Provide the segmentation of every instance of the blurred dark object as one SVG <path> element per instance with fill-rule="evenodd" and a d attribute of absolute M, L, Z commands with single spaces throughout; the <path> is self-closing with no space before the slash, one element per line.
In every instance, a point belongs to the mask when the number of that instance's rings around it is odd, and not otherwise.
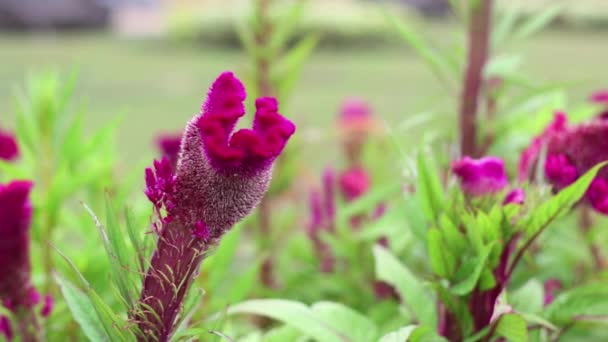
<path fill-rule="evenodd" d="M 413 8 L 418 11 L 423 15 L 429 17 L 444 17 L 450 13 L 450 6 L 447 0 L 383 0 L 387 2 L 392 2 L 402 4 Z"/>
<path fill-rule="evenodd" d="M 85 28 L 89 29 L 102 28 L 106 27 L 109 22 L 110 16 L 109 9 L 97 0 L 0 0 L 0 29 L 20 31 L 27 30 L 58 30 L 81 29 Z"/>

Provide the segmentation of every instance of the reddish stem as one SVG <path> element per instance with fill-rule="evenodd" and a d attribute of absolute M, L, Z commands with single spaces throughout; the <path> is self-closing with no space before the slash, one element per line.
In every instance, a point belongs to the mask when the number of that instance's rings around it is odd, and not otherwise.
<path fill-rule="evenodd" d="M 478 5 L 473 10 L 469 26 L 468 53 L 467 65 L 464 77 L 462 94 L 460 108 L 460 125 L 461 155 L 476 156 L 478 152 L 477 147 L 477 118 L 478 102 L 483 80 L 483 71 L 489 55 L 489 43 L 491 23 L 492 4 L 492 0 L 480 0 Z"/>
<path fill-rule="evenodd" d="M 152 257 L 150 266 L 144 279 L 142 293 L 134 317 L 143 335 L 138 337 L 138 341 L 152 341 L 163 342 L 168 341 L 173 331 L 176 319 L 188 289 L 203 259 L 207 245 L 202 239 L 193 239 L 191 231 L 176 223 L 169 223 L 164 226 L 158 240 L 157 247 Z"/>

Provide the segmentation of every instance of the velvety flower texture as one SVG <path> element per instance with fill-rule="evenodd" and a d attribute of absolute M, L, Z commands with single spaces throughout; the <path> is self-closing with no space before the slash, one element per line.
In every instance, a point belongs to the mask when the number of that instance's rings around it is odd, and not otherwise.
<path fill-rule="evenodd" d="M 508 185 L 508 181 L 504 167 L 504 163 L 500 158 L 490 156 L 477 159 L 473 159 L 469 157 L 465 157 L 460 160 L 453 162 L 451 166 L 453 172 L 459 180 L 462 189 L 467 195 L 478 196 L 495 193 L 501 191 Z"/>
<path fill-rule="evenodd" d="M 175 134 L 167 134 L 159 135 L 156 139 L 157 145 L 163 157 L 167 158 L 171 165 L 174 170 L 176 168 L 179 155 L 182 137 L 182 133 L 177 133 Z"/>
<path fill-rule="evenodd" d="M 140 340 L 168 341 L 185 294 L 206 252 L 217 243 L 223 234 L 252 210 L 266 193 L 270 182 L 273 162 L 279 155 L 295 129 L 295 125 L 279 114 L 277 101 L 273 98 L 259 98 L 256 102 L 256 110 L 252 129 L 241 129 L 233 133 L 237 120 L 245 114 L 244 102 L 246 95 L 243 85 L 230 71 L 220 75 L 211 87 L 200 114 L 196 116 L 187 124 L 181 143 L 181 153 L 174 173 L 167 158 L 154 162 L 154 167 L 146 170 L 146 194 L 162 217 L 158 229 L 159 238 L 144 282 L 139 309 L 134 318 L 145 335 Z"/>
<path fill-rule="evenodd" d="M 571 184 L 593 167 L 599 163 L 608 160 L 608 121 L 598 119 L 577 125 L 567 126 L 565 114 L 558 112 L 554 120 L 542 135 L 543 144 L 547 145 L 547 154 L 544 169 L 544 175 L 548 182 L 553 185 L 556 192 Z M 598 174 L 591 184 L 585 195 L 585 200 L 597 211 L 604 214 L 608 214 L 608 169 L 604 168 Z M 530 153 L 538 143 L 539 136 L 533 140 L 531 145 L 523 154 L 520 160 L 520 166 L 525 159 L 529 165 L 533 166 L 538 163 L 539 153 Z M 529 175 L 524 174 L 523 178 L 527 179 Z M 557 121 L 559 128 L 555 129 Z"/>
<path fill-rule="evenodd" d="M 0 279 L 0 296 L 4 301 L 9 300 L 13 306 L 31 306 L 29 292 L 32 287 L 30 281 L 30 238 L 29 233 L 32 214 L 32 206 L 28 196 L 34 183 L 28 181 L 14 181 L 7 184 L 0 184 L 0 263 L 3 268 L 3 273 Z"/>
<path fill-rule="evenodd" d="M 18 158 L 19 154 L 19 149 L 15 137 L 10 133 L 0 130 L 0 159 L 8 161 L 12 161 Z"/>
<path fill-rule="evenodd" d="M 32 207 L 29 196 L 33 183 L 29 181 L 13 181 L 7 184 L 0 184 L 0 263 L 4 269 L 0 280 L 0 299 L 4 307 L 16 314 L 20 336 L 24 341 L 37 334 L 36 318 L 38 314 L 45 318 L 51 313 L 53 305 L 53 298 L 47 295 L 43 298 L 34 287 L 31 281 L 30 246 L 30 228 L 32 216 Z M 0 319 L 0 333 L 10 341 L 13 337 L 13 328 L 8 318 L 3 316 Z M 39 313 L 33 311 L 40 309 Z"/>

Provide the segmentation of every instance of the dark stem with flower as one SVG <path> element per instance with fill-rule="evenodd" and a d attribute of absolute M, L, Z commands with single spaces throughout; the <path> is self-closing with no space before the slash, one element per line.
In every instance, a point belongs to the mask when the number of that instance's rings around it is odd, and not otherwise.
<path fill-rule="evenodd" d="M 146 170 L 146 194 L 153 203 L 158 220 L 153 227 L 158 235 L 158 241 L 145 277 L 139 303 L 131 316 L 142 332 L 139 341 L 168 341 L 173 332 L 183 301 L 203 259 L 230 228 L 247 215 L 261 200 L 269 186 L 274 161 L 279 155 L 290 137 L 295 131 L 295 126 L 279 114 L 277 101 L 272 98 L 259 98 L 256 102 L 256 111 L 252 129 L 241 129 L 232 133 L 239 118 L 245 114 L 243 102 L 246 96 L 244 86 L 231 72 L 225 72 L 212 85 L 200 115 L 195 116 L 187 125 L 182 139 L 177 167 L 174 173 L 168 159 L 154 162 L 154 167 Z"/>

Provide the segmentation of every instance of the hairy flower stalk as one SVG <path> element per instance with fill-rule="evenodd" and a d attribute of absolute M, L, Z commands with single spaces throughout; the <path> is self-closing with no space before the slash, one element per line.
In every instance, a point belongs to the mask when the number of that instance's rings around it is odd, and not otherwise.
<path fill-rule="evenodd" d="M 245 114 L 243 102 L 246 96 L 242 83 L 230 72 L 224 72 L 212 85 L 200 115 L 195 116 L 187 125 L 182 141 L 178 164 L 174 175 L 167 159 L 155 163 L 155 170 L 146 169 L 146 194 L 161 215 L 158 233 L 158 242 L 145 278 L 139 304 L 133 316 L 142 332 L 140 341 L 167 341 L 171 335 L 184 298 L 201 262 L 210 248 L 218 243 L 223 234 L 244 217 L 259 203 L 269 186 L 273 163 L 295 130 L 295 126 L 279 114 L 277 101 L 273 98 L 259 98 L 256 102 L 256 111 L 252 129 L 241 129 L 232 133 L 239 118 Z"/>
<path fill-rule="evenodd" d="M 3 268 L 3 272 L 0 278 L 0 298 L 5 308 L 12 312 L 13 320 L 6 317 L 0 317 L 0 333 L 11 341 L 16 331 L 22 341 L 39 341 L 40 327 L 39 318 L 48 316 L 52 308 L 52 298 L 47 296 L 42 304 L 42 308 L 38 308 L 42 298 L 31 282 L 30 243 L 30 238 L 29 234 L 32 216 L 32 207 L 29 196 L 33 183 L 29 181 L 13 181 L 7 184 L 0 184 L 0 262 Z"/>

